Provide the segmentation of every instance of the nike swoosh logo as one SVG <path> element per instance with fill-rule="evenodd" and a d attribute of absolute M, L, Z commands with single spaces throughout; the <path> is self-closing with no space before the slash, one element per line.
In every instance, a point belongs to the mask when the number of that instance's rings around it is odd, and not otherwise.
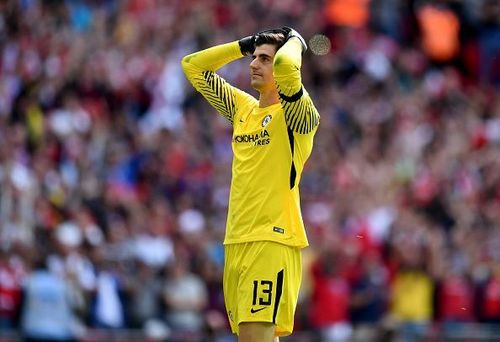
<path fill-rule="evenodd" d="M 252 314 L 256 313 L 267 308 L 268 307 L 261 307 L 263 308 L 255 309 L 252 308 L 250 311 Z"/>
<path fill-rule="evenodd" d="M 238 120 L 242 123 L 244 123 L 244 121 L 242 119 Z"/>

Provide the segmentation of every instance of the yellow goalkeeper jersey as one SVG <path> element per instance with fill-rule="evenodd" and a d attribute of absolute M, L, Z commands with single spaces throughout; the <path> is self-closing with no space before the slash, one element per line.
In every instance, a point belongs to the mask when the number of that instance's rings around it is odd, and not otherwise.
<path fill-rule="evenodd" d="M 291 246 L 306 247 L 308 243 L 300 208 L 299 184 L 304 165 L 312 150 L 313 138 L 319 123 L 319 115 L 301 81 L 300 69 L 301 65 L 301 46 L 297 40 L 292 39 L 279 49 L 274 58 L 273 72 L 281 102 L 264 108 L 259 108 L 259 101 L 249 94 L 231 85 L 216 73 L 218 69 L 230 62 L 243 57 L 237 41 L 220 45 L 185 56 L 182 61 L 184 72 L 191 83 L 221 115 L 228 119 L 233 126 L 232 147 L 233 152 L 232 177 L 226 230 L 224 244 L 230 244 L 255 241 L 274 241 Z"/>

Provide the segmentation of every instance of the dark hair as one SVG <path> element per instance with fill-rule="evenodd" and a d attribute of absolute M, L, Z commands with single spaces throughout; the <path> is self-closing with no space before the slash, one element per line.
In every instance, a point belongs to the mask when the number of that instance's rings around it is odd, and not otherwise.
<path fill-rule="evenodd" d="M 277 50 L 282 47 L 285 43 L 286 42 L 284 33 L 280 32 L 276 32 L 264 31 L 265 32 L 258 33 L 255 42 L 255 46 L 259 46 L 264 44 L 268 44 L 276 46 L 276 50 Z"/>

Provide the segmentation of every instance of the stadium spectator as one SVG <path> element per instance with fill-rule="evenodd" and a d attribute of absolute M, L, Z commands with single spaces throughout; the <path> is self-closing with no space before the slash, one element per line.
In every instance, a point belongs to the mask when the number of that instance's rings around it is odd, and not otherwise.
<path fill-rule="evenodd" d="M 361 270 L 359 275 L 352 285 L 351 301 L 350 306 L 350 319 L 353 325 L 353 340 L 358 341 L 375 341 L 381 338 L 380 324 L 385 316 L 388 304 L 388 297 L 387 288 L 389 285 L 389 273 L 382 260 L 382 257 L 377 253 L 372 253 L 362 258 L 360 266 Z"/>
<path fill-rule="evenodd" d="M 33 272 L 28 275 L 24 284 L 24 298 L 21 319 L 21 329 L 24 337 L 29 341 L 74 341 L 78 336 L 76 318 L 74 311 L 74 302 L 72 301 L 71 290 L 68 282 L 52 273 L 47 268 L 45 254 L 39 254 L 33 268 Z"/>
<path fill-rule="evenodd" d="M 335 250 L 325 249 L 312 267 L 313 277 L 313 286 L 311 295 L 310 312 L 311 325 L 319 331 L 322 340 L 329 341 L 347 341 L 351 338 L 352 332 L 352 327 L 350 323 L 349 311 L 351 300 L 351 292 L 348 281 L 344 274 L 341 251 Z"/>
<path fill-rule="evenodd" d="M 11 254 L 10 250 L 6 250 L 0 249 L 0 327 L 5 330 L 12 329 L 18 324 L 19 316 L 21 310 L 22 288 L 22 284 L 25 273 L 21 263 Z"/>
<path fill-rule="evenodd" d="M 198 337 L 204 330 L 205 326 L 205 322 L 203 313 L 207 304 L 208 299 L 206 286 L 201 277 L 191 272 L 185 260 L 177 260 L 169 267 L 169 271 L 162 291 L 166 309 L 166 321 L 173 332 L 179 334 L 178 336 L 186 336 L 185 333 L 191 333 Z"/>

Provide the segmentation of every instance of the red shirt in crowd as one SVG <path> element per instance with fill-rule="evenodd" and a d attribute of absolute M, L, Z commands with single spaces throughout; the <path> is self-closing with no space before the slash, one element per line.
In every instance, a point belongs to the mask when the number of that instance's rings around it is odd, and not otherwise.
<path fill-rule="evenodd" d="M 490 280 L 486 286 L 484 293 L 483 306 L 483 316 L 488 319 L 500 319 L 500 277 L 495 277 Z"/>
<path fill-rule="evenodd" d="M 321 261 L 313 265 L 313 290 L 311 306 L 311 323 L 314 327 L 319 328 L 325 327 L 337 323 L 349 321 L 350 288 L 347 281 L 342 275 L 335 272 L 331 274 L 325 272 Z"/>
<path fill-rule="evenodd" d="M 0 263 L 0 318 L 10 320 L 14 320 L 20 305 L 22 293 L 22 280 L 24 272 L 16 269 L 7 263 Z"/>
<path fill-rule="evenodd" d="M 461 276 L 449 276 L 442 282 L 439 294 L 439 306 L 441 310 L 441 319 L 444 321 L 471 321 L 475 318 L 473 317 L 474 309 L 474 295 L 471 283 L 465 278 Z"/>

